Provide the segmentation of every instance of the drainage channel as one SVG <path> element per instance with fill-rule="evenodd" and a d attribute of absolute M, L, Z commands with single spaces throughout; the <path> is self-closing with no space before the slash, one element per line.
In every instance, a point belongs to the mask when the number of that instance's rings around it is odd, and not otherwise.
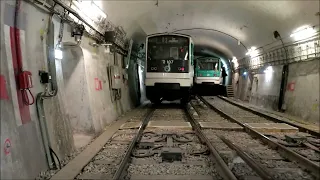
<path fill-rule="evenodd" d="M 254 120 L 255 116 L 247 112 L 241 112 L 244 111 L 233 107 L 229 108 L 227 104 L 223 104 L 222 100 L 216 99 L 209 103 L 207 99 L 199 97 L 199 100 L 216 113 L 220 114 L 224 118 L 237 124 L 243 128 L 243 132 L 232 130 L 221 130 L 212 131 L 212 129 L 206 129 L 203 131 L 207 134 L 211 134 L 216 137 L 210 141 L 218 147 L 222 148 L 222 142 L 230 148 L 243 151 L 250 158 L 256 161 L 273 174 L 272 179 L 312 179 L 319 178 L 319 155 L 317 149 L 317 140 L 311 135 L 306 135 L 306 133 L 296 132 L 298 133 L 290 132 L 261 132 L 257 129 L 250 127 L 248 123 L 243 122 L 245 116 L 252 117 L 245 121 L 258 122 L 264 124 L 264 120 L 260 121 L 264 117 L 260 117 Z M 197 107 L 201 110 L 201 105 Z"/>

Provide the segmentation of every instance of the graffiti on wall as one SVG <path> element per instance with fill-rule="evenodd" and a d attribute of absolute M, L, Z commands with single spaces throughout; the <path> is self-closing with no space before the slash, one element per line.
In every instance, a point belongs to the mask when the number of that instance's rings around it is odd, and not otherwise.
<path fill-rule="evenodd" d="M 94 78 L 95 82 L 95 90 L 99 91 L 102 90 L 102 82 L 103 81 L 99 80 L 99 78 Z"/>
<path fill-rule="evenodd" d="M 289 91 L 294 91 L 295 87 L 295 83 L 293 82 L 292 82 L 288 84 L 287 89 Z"/>
<path fill-rule="evenodd" d="M 11 152 L 11 148 L 12 144 L 11 146 L 11 140 L 8 138 L 7 138 L 4 143 L 4 150 L 3 148 L 5 155 L 9 155 Z"/>

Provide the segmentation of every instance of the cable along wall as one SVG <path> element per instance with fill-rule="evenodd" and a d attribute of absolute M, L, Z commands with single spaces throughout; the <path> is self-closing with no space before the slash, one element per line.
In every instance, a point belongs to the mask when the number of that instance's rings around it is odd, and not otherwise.
<path fill-rule="evenodd" d="M 253 70 L 261 68 L 265 66 L 273 66 L 278 65 L 289 64 L 301 61 L 308 61 L 313 60 L 320 57 L 320 42 L 319 38 L 320 36 L 319 35 L 309 40 L 305 41 L 288 45 L 287 46 L 271 50 L 265 53 L 264 53 L 252 58 L 248 57 L 239 60 L 239 66 L 237 67 L 233 67 L 237 70 L 238 69 L 246 69 Z M 287 51 L 288 55 L 287 60 L 286 57 L 286 52 L 284 51 Z"/>

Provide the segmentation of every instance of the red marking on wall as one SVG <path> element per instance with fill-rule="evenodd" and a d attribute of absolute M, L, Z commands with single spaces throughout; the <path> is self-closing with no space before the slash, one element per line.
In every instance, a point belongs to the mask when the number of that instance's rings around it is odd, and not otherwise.
<path fill-rule="evenodd" d="M 9 100 L 9 97 L 7 91 L 6 85 L 6 81 L 4 75 L 0 75 L 0 99 L 5 100 Z"/>
<path fill-rule="evenodd" d="M 292 91 L 294 91 L 295 87 L 295 83 L 291 82 L 293 83 L 289 83 L 287 87 L 287 90 Z"/>
<path fill-rule="evenodd" d="M 19 110 L 21 118 L 22 124 L 25 124 L 31 121 L 31 117 L 29 109 L 29 106 L 24 103 L 22 93 L 20 89 L 18 87 L 18 74 L 22 71 L 23 67 L 21 51 L 20 38 L 20 29 L 14 27 L 10 27 L 10 40 L 12 55 L 13 68 L 14 70 L 15 79 L 17 87 L 17 95 L 19 107 Z M 16 38 L 17 40 L 17 45 L 16 42 Z"/>
<path fill-rule="evenodd" d="M 99 91 L 102 90 L 102 81 L 97 78 L 95 78 L 95 90 Z"/>
<path fill-rule="evenodd" d="M 4 143 L 4 151 L 5 155 L 6 155 L 10 154 L 11 150 L 11 145 L 12 147 L 10 139 L 6 139 Z"/>

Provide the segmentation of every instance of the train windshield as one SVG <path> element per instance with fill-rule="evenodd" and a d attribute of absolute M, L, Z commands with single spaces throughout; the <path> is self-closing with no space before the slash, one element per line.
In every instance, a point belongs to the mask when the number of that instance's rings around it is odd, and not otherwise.
<path fill-rule="evenodd" d="M 219 60 L 203 60 L 201 61 L 202 60 L 198 61 L 198 69 L 201 70 L 213 70 L 217 71 L 219 67 L 218 68 L 219 62 Z"/>
<path fill-rule="evenodd" d="M 189 58 L 188 54 L 189 48 L 189 38 L 180 36 L 169 35 L 165 35 L 163 36 L 157 36 L 148 38 L 148 60 L 188 60 Z"/>

